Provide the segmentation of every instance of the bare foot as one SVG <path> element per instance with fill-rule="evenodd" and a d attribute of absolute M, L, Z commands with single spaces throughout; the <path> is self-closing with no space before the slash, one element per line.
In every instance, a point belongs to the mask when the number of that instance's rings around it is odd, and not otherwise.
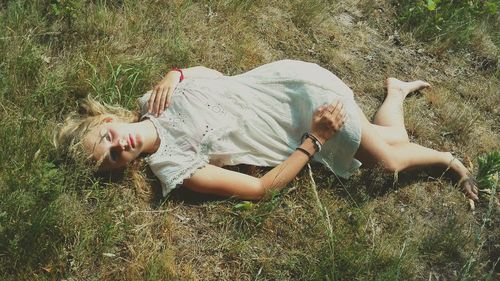
<path fill-rule="evenodd" d="M 431 88 L 430 84 L 424 81 L 420 80 L 409 82 L 405 82 L 392 77 L 386 79 L 386 86 L 388 94 L 398 94 L 404 96 L 402 97 L 406 97 L 409 93 L 426 88 Z"/>

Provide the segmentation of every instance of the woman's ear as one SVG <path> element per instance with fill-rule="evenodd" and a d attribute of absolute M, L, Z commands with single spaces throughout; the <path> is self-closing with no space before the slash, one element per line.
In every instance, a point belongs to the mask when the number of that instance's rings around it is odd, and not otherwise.
<path fill-rule="evenodd" d="M 115 120 L 111 117 L 107 117 L 103 119 L 104 124 L 105 123 L 109 123 L 114 121 Z"/>

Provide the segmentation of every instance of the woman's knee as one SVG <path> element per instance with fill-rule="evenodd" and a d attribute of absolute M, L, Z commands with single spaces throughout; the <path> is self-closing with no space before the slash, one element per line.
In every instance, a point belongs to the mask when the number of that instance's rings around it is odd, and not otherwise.
<path fill-rule="evenodd" d="M 386 170 L 391 172 L 400 171 L 404 165 L 400 157 L 396 156 L 391 150 L 391 146 L 387 144 L 384 148 L 373 149 L 362 147 L 360 147 L 355 157 L 362 162 L 365 167 L 370 167 L 379 166 Z"/>
<path fill-rule="evenodd" d="M 386 143 L 390 145 L 400 143 L 406 143 L 410 142 L 408 134 L 404 129 L 393 127 L 382 126 L 374 124 L 370 125 L 378 132 L 381 137 Z"/>
<path fill-rule="evenodd" d="M 394 144 L 390 144 L 384 140 L 381 134 L 367 119 L 363 112 L 358 107 L 359 113 L 361 117 L 362 129 L 361 143 L 355 157 L 362 162 L 368 167 L 378 165 L 391 172 L 400 171 L 404 166 L 403 158 L 398 154 L 394 148 Z"/>
<path fill-rule="evenodd" d="M 387 170 L 392 172 L 400 170 L 401 164 L 400 158 L 396 155 L 392 149 L 392 145 L 388 144 L 384 142 L 379 145 L 375 145 L 369 142 L 366 142 L 361 145 L 356 154 L 355 157 L 363 163 L 365 167 L 370 167 L 379 166 Z"/>
<path fill-rule="evenodd" d="M 382 166 L 386 171 L 391 172 L 398 172 L 402 170 L 403 170 L 404 166 L 403 162 L 399 159 L 396 157 L 386 157 L 388 158 L 381 159 L 379 162 L 380 166 Z"/>

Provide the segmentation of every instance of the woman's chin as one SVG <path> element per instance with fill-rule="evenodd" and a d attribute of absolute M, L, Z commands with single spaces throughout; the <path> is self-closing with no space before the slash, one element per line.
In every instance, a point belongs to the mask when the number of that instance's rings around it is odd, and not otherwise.
<path fill-rule="evenodd" d="M 134 145 L 134 149 L 138 150 L 142 152 L 143 146 L 143 140 L 141 135 L 139 134 L 135 134 L 133 137 Z"/>

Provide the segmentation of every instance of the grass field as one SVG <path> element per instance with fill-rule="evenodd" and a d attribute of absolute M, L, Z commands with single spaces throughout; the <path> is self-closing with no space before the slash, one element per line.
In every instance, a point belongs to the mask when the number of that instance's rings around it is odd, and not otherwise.
<path fill-rule="evenodd" d="M 499 1 L 453 1 L 456 5 L 449 6 L 448 1 L 312 0 L 160 0 L 156 1 L 54 0 L 0 1 L 0 280 L 500 280 L 500 192 L 498 188 L 500 168 L 500 68 Z M 406 122 L 412 141 L 437 149 L 451 151 L 467 165 L 481 181 L 480 201 L 473 208 L 455 185 L 439 175 L 411 172 L 388 175 L 378 169 L 361 171 L 349 180 L 340 180 L 321 167 L 313 165 L 311 178 L 307 169 L 282 192 L 265 201 L 252 203 L 197 195 L 181 189 L 166 198 L 144 199 L 134 187 L 127 171 L 118 182 L 94 177 L 87 169 L 77 166 L 58 153 L 51 143 L 54 128 L 87 95 L 132 109 L 136 108 L 135 100 L 148 90 L 171 68 L 204 65 L 232 76 L 263 64 L 285 58 L 315 62 L 335 73 L 354 90 L 357 101 L 370 117 L 384 99 L 383 80 L 390 76 L 405 80 L 422 79 L 431 83 L 433 88 L 409 97 L 405 105 Z M 158 190 L 159 183 L 144 166 L 152 190 Z"/>

